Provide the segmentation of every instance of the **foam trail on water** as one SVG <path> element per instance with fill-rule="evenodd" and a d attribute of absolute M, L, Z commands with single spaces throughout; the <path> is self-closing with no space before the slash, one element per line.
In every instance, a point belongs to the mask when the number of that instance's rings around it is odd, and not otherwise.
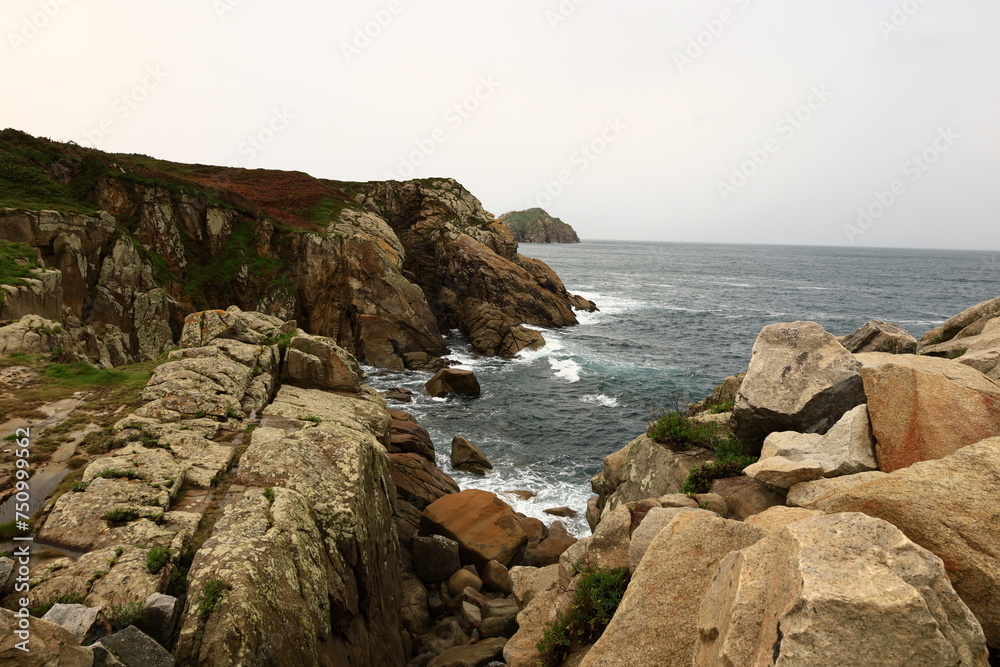
<path fill-rule="evenodd" d="M 603 394 L 599 394 L 597 395 L 586 395 L 580 398 L 580 401 L 586 404 L 595 405 L 605 407 L 614 408 L 619 407 L 619 402 L 617 398 L 607 396 Z"/>
<path fill-rule="evenodd" d="M 575 383 L 580 381 L 580 374 L 582 367 L 575 361 L 571 359 L 563 359 L 549 358 L 549 362 L 552 368 L 555 372 L 555 376 L 563 379 L 571 383 Z"/>

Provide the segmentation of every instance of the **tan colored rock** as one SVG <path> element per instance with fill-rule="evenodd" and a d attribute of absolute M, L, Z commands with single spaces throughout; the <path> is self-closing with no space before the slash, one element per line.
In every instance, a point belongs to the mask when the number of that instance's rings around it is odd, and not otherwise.
<path fill-rule="evenodd" d="M 484 585 L 487 590 L 498 592 L 504 595 L 512 595 L 513 589 L 510 574 L 507 568 L 495 560 L 490 560 L 484 567 L 482 573 L 482 580 Z"/>
<path fill-rule="evenodd" d="M 391 454 L 392 477 L 398 497 L 422 510 L 428 505 L 449 494 L 457 493 L 460 489 L 456 482 L 425 458 L 417 454 Z"/>
<path fill-rule="evenodd" d="M 828 507 L 830 500 L 851 489 L 886 476 L 886 473 L 878 471 L 872 471 L 834 478 L 816 480 L 795 485 L 789 489 L 787 496 L 787 503 L 792 506 L 825 511 Z"/>
<path fill-rule="evenodd" d="M 628 665 L 632 667 L 688 667 L 692 662 L 698 631 L 691 623 L 678 620 L 695 618 L 703 595 L 719 562 L 731 552 L 752 545 L 764 536 L 764 531 L 750 525 L 720 518 L 707 512 L 681 509 L 653 539 L 636 569 L 623 599 L 609 625 L 582 663 L 582 667 L 597 667 L 603 665 Z"/>
<path fill-rule="evenodd" d="M 542 568 L 518 566 L 511 569 L 510 574 L 513 590 L 513 594 L 515 598 L 523 608 L 527 606 L 537 594 L 550 590 L 560 585 L 560 568 L 557 564 Z"/>
<path fill-rule="evenodd" d="M 866 364 L 862 372 L 876 446 L 879 468 L 885 472 L 892 472 L 920 461 L 942 458 L 965 446 L 1000 434 L 1000 387 L 979 372 L 953 361 L 929 357 L 867 354 L 858 356 Z"/>
<path fill-rule="evenodd" d="M 495 560 L 506 566 L 519 562 L 527 542 L 527 537 L 511 508 L 494 494 L 473 489 L 445 496 L 437 500 L 425 508 L 421 524 L 421 534 L 440 534 L 459 542 L 463 560 L 481 567 L 491 560 Z"/>
<path fill-rule="evenodd" d="M 888 322 L 877 320 L 871 320 L 854 332 L 845 337 L 841 342 L 844 347 L 852 353 L 868 352 L 880 352 L 894 354 L 915 354 L 917 350 L 917 339 L 903 328 Z"/>
<path fill-rule="evenodd" d="M 504 647 L 507 641 L 505 638 L 490 638 L 470 645 L 451 648 L 437 656 L 428 663 L 428 667 L 478 667 L 503 656 Z"/>
<path fill-rule="evenodd" d="M 485 454 L 469 440 L 460 436 L 454 436 L 451 445 L 451 463 L 454 468 L 478 475 L 485 475 L 487 471 L 493 470 L 493 465 Z"/>
<path fill-rule="evenodd" d="M 289 342 L 285 357 L 284 375 L 286 381 L 303 387 L 335 391 L 359 393 L 364 375 L 355 357 L 337 345 L 332 339 L 320 336 L 314 336 L 301 332 Z"/>
<path fill-rule="evenodd" d="M 426 383 L 425 388 L 432 397 L 442 397 L 455 394 L 473 396 L 480 396 L 481 390 L 478 380 L 472 371 L 457 369 L 447 368 L 439 371 Z"/>
<path fill-rule="evenodd" d="M 758 527 L 768 533 L 774 533 L 779 531 L 788 524 L 816 516 L 820 516 L 823 512 L 796 507 L 775 506 L 746 519 L 745 523 Z"/>
<path fill-rule="evenodd" d="M 621 506 L 603 518 L 592 536 L 580 539 L 565 551 L 560 558 L 559 565 L 564 579 L 568 580 L 572 572 L 589 568 L 598 568 L 613 569 L 627 566 L 631 535 L 631 513 L 627 507 Z"/>
<path fill-rule="evenodd" d="M 861 655 L 866 665 L 986 665 L 986 646 L 978 623 L 950 586 L 941 561 L 886 522 L 855 513 L 826 515 L 794 522 L 753 545 L 724 557 L 702 600 L 698 617 L 694 666 L 786 664 L 790 665 L 856 664 Z"/>
<path fill-rule="evenodd" d="M 545 625 L 554 621 L 562 614 L 567 613 L 572 603 L 571 591 L 566 591 L 559 587 L 555 587 L 537 592 L 517 616 L 518 630 L 509 640 L 503 649 L 503 659 L 509 667 L 536 667 L 538 656 L 536 645 L 542 638 Z"/>
<path fill-rule="evenodd" d="M 388 449 L 389 453 L 414 453 L 422 456 L 432 463 L 435 463 L 435 450 L 429 432 L 407 413 L 401 413 L 397 411 L 391 411 L 405 416 L 409 419 L 397 418 L 395 414 L 391 424 L 390 443 Z"/>
<path fill-rule="evenodd" d="M 577 537 L 571 536 L 561 521 L 554 521 L 548 529 L 544 538 L 535 544 L 529 543 L 526 549 L 523 562 L 528 565 L 543 567 L 558 563 L 563 553 L 577 542 Z"/>
<path fill-rule="evenodd" d="M 746 476 L 714 480 L 710 487 L 710 492 L 720 495 L 725 499 L 729 512 L 729 519 L 744 520 L 773 506 L 785 504 L 785 495 L 768 487 L 763 483 Z"/>
<path fill-rule="evenodd" d="M 1000 649 L 1000 607 L 997 603 L 1000 580 L 1000 517 L 996 510 L 996 498 L 1000 496 L 1000 438 L 993 438 L 964 448 L 943 459 L 923 462 L 847 490 L 824 501 L 828 512 L 859 511 L 894 524 L 916 543 L 940 557 L 957 592 L 978 618 L 992 647 Z"/>
<path fill-rule="evenodd" d="M 79 640 L 68 631 L 58 625 L 35 618 L 30 618 L 28 630 L 22 630 L 14 611 L 0 608 L 0 661 L 25 667 L 89 667 L 94 664 L 94 653 L 92 648 L 79 646 Z M 26 639 L 28 651 L 23 651 L 16 646 Z M 15 633 L 20 631 L 26 633 L 24 639 Z"/>
<path fill-rule="evenodd" d="M 698 501 L 694 498 L 685 494 L 679 493 L 675 494 L 668 494 L 660 497 L 658 500 L 663 508 L 681 508 L 679 507 L 696 508 L 700 507 Z"/>
<path fill-rule="evenodd" d="M 994 318 L 982 322 L 982 328 L 979 333 L 955 338 L 947 342 L 925 346 L 921 349 L 922 354 L 953 359 L 958 362 L 981 372 L 995 382 L 1000 382 L 1000 320 Z"/>
<path fill-rule="evenodd" d="M 974 306 L 948 319 L 942 326 L 928 332 L 921 339 L 920 343 L 924 345 L 949 341 L 961 335 L 964 330 L 975 325 L 979 322 L 988 321 L 1000 315 L 1000 296 Z"/>
<path fill-rule="evenodd" d="M 761 454 L 762 459 L 777 456 L 796 461 L 816 463 L 823 467 L 823 477 L 834 477 L 878 469 L 869 418 L 866 405 L 861 405 L 849 411 L 824 435 L 789 432 L 777 432 L 767 436 Z"/>
<path fill-rule="evenodd" d="M 760 482 L 783 489 L 787 489 L 796 484 L 821 478 L 823 474 L 823 466 L 818 463 L 807 461 L 796 461 L 780 456 L 774 456 L 768 458 L 764 458 L 744 469 L 744 474 Z"/>
<path fill-rule="evenodd" d="M 860 377 L 860 364 L 833 336 L 815 322 L 794 322 L 770 325 L 762 330 L 756 341 L 747 375 L 741 386 L 730 425 L 737 438 L 754 454 L 758 454 L 767 435 L 777 431 L 795 431 L 805 433 L 824 433 L 838 421 L 845 412 L 866 401 Z"/>
<path fill-rule="evenodd" d="M 648 550 L 650 545 L 661 531 L 681 512 L 704 512 L 705 510 L 694 508 L 652 508 L 637 528 L 632 532 L 628 552 L 628 565 L 630 572 L 634 573 L 640 562 Z"/>

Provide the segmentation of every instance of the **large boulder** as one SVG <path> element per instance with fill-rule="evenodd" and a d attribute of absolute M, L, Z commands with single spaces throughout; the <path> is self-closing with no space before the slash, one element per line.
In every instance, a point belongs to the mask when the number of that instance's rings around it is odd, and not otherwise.
<path fill-rule="evenodd" d="M 775 431 L 795 431 L 805 433 L 825 433 L 849 410 L 866 401 L 860 374 L 861 364 L 839 342 L 836 338 L 814 322 L 794 322 L 767 326 L 761 331 L 754 346 L 747 375 L 741 386 L 730 424 L 735 435 L 754 455 L 759 454 L 766 436 Z"/>
<path fill-rule="evenodd" d="M 857 474 L 806 482 L 795 485 L 788 490 L 786 503 L 790 506 L 810 509 L 825 510 L 828 503 L 831 499 L 852 488 L 886 476 L 886 473 L 879 471 L 870 471 Z"/>
<path fill-rule="evenodd" d="M 980 333 L 987 322 L 1000 316 L 1000 296 L 976 305 L 950 318 L 941 326 L 926 333 L 921 339 L 920 344 L 925 345 L 936 344 Z"/>
<path fill-rule="evenodd" d="M 478 380 L 472 371 L 457 369 L 447 368 L 439 371 L 425 384 L 425 388 L 432 397 L 443 397 L 456 394 L 478 397 L 481 393 L 481 388 Z"/>
<path fill-rule="evenodd" d="M 69 631 L 83 644 L 91 644 L 102 637 L 110 633 L 110 628 L 100 608 L 86 606 L 79 604 L 65 604 L 57 603 L 51 607 L 41 619 L 56 624 Z"/>
<path fill-rule="evenodd" d="M 289 342 L 285 357 L 284 374 L 286 382 L 308 388 L 359 393 L 364 375 L 357 360 L 348 352 L 337 345 L 332 339 L 319 336 L 312 336 L 301 332 Z"/>
<path fill-rule="evenodd" d="M 512 508 L 494 494 L 473 489 L 442 497 L 426 507 L 421 520 L 421 534 L 440 534 L 458 542 L 464 562 L 470 562 L 481 568 L 493 559 L 505 566 L 516 565 L 522 557 L 527 538 Z"/>
<path fill-rule="evenodd" d="M 789 459 L 782 456 L 764 458 L 749 466 L 744 471 L 745 475 L 763 483 L 781 489 L 787 489 L 797 484 L 818 479 L 823 476 L 823 469 L 821 465 L 815 462 Z"/>
<path fill-rule="evenodd" d="M 784 505 L 786 500 L 784 494 L 755 479 L 745 476 L 713 480 L 710 489 L 710 493 L 720 495 L 726 503 L 728 510 L 728 517 L 737 520 L 744 520 L 751 516 L 758 514 L 773 506 Z"/>
<path fill-rule="evenodd" d="M 131 625 L 116 633 L 102 639 L 99 645 L 111 653 L 119 662 L 127 667 L 174 667 L 176 660 L 171 654 L 153 639 L 134 626 Z"/>
<path fill-rule="evenodd" d="M 94 663 L 94 650 L 89 647 L 81 647 L 79 640 L 69 631 L 59 625 L 35 618 L 18 618 L 13 611 L 0 607 L 0 663 L 15 665 L 19 667 L 91 667 Z"/>
<path fill-rule="evenodd" d="M 965 446 L 1000 434 L 1000 386 L 978 371 L 950 360 L 921 356 L 905 356 L 871 353 L 857 356 L 865 364 L 862 371 L 879 466 L 882 471 L 891 472 L 920 461 L 942 458 Z"/>
<path fill-rule="evenodd" d="M 721 561 L 704 595 L 697 618 L 696 644 L 692 665 L 710 667 L 721 665 L 782 665 L 797 666 L 862 664 L 899 667 L 984 666 L 987 658 L 985 640 L 977 620 L 951 587 L 940 559 L 912 542 L 892 524 L 857 513 L 818 516 L 791 523 L 747 548 L 732 552 Z"/>
<path fill-rule="evenodd" d="M 485 454 L 469 440 L 460 436 L 454 436 L 451 446 L 451 465 L 457 469 L 472 473 L 480 476 L 485 475 L 487 471 L 493 470 L 493 465 Z"/>
<path fill-rule="evenodd" d="M 390 442 L 387 450 L 391 453 L 414 453 L 422 456 L 432 463 L 435 461 L 435 449 L 429 432 L 422 426 L 412 416 L 405 412 L 393 410 L 389 410 L 392 417 L 390 436 Z"/>
<path fill-rule="evenodd" d="M 392 477 L 398 497 L 420 510 L 448 494 L 457 493 L 460 489 L 457 483 L 430 461 L 418 454 L 390 454 Z"/>
<path fill-rule="evenodd" d="M 994 650 L 1000 649 L 1000 520 L 996 500 L 1000 495 L 1000 438 L 993 438 L 964 448 L 945 458 L 920 463 L 845 490 L 824 500 L 825 510 L 832 512 L 862 512 L 894 524 L 915 542 L 941 558 L 957 592 L 979 619 Z"/>
<path fill-rule="evenodd" d="M 583 661 L 581 667 L 624 665 L 631 667 L 690 667 L 697 638 L 697 628 L 688 621 L 697 616 L 699 604 L 718 563 L 732 551 L 748 547 L 764 537 L 764 531 L 748 524 L 727 520 L 699 510 L 672 510 L 677 514 L 655 536 L 634 572 L 626 592 L 609 625 Z"/>
<path fill-rule="evenodd" d="M 982 331 L 977 334 L 954 338 L 946 342 L 926 346 L 921 349 L 922 354 L 933 356 L 942 357 L 955 360 L 962 364 L 978 370 L 994 381 L 1000 381 L 1000 319 L 995 318 L 982 322 Z"/>
<path fill-rule="evenodd" d="M 863 325 L 857 330 L 842 339 L 841 343 L 849 351 L 853 353 L 868 352 L 881 352 L 895 354 L 914 354 L 917 350 L 917 339 L 903 328 L 888 322 L 877 320 L 871 320 Z"/>

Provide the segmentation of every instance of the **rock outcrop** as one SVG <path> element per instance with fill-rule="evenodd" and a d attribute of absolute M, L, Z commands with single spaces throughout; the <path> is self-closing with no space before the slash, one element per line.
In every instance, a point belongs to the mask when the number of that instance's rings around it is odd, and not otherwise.
<path fill-rule="evenodd" d="M 853 353 L 870 352 L 879 352 L 895 354 L 916 354 L 918 342 L 915 337 L 898 325 L 879 320 L 871 320 L 858 329 L 841 340 L 842 345 L 849 351 Z"/>
<path fill-rule="evenodd" d="M 518 243 L 580 243 L 580 239 L 575 231 L 571 226 L 559 219 L 551 216 L 541 208 L 533 208 L 527 210 L 506 213 L 498 217 L 497 221 L 507 229 Z"/>
<path fill-rule="evenodd" d="M 946 320 L 943 325 L 928 332 L 920 339 L 921 346 L 934 345 L 981 334 L 988 322 L 1000 316 L 1000 296 L 976 305 Z"/>

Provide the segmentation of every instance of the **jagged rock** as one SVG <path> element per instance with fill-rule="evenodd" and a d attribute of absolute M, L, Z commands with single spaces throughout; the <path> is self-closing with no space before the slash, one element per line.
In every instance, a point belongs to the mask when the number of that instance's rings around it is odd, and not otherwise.
<path fill-rule="evenodd" d="M 34 315 L 47 319 L 57 321 L 61 320 L 63 296 L 62 283 L 62 273 L 54 269 L 35 268 L 30 270 L 31 276 L 22 279 L 23 285 L 0 285 L 0 321 L 18 320 L 28 315 Z"/>
<path fill-rule="evenodd" d="M 394 387 L 382 392 L 387 401 L 392 401 L 404 403 L 410 403 L 413 399 L 413 392 L 408 389 L 398 387 Z"/>
<path fill-rule="evenodd" d="M 945 458 L 919 463 L 842 491 L 822 501 L 828 512 L 860 511 L 894 524 L 916 543 L 942 558 L 954 588 L 980 621 L 993 650 L 1000 649 L 1000 606 L 996 602 L 1000 587 L 1000 515 L 996 510 L 996 498 L 1000 496 L 1000 438 L 993 438 L 964 448 Z"/>
<path fill-rule="evenodd" d="M 876 453 L 880 470 L 891 472 L 920 461 L 942 458 L 965 446 L 1000 434 L 1000 386 L 976 370 L 950 360 L 920 356 L 903 356 L 872 353 L 857 356 L 865 363 L 862 373 L 876 446 Z"/>
<path fill-rule="evenodd" d="M 510 571 L 514 597 L 518 602 L 522 609 L 528 606 L 537 594 L 547 591 L 560 585 L 561 581 L 560 566 L 556 564 L 541 568 L 521 566 L 514 567 Z"/>
<path fill-rule="evenodd" d="M 89 647 L 81 647 L 77 638 L 67 630 L 56 624 L 34 618 L 24 623 L 31 623 L 28 628 L 22 627 L 14 611 L 0 608 L 0 661 L 7 662 L 25 667 L 89 667 L 94 664 L 94 650 Z M 28 641 L 25 652 L 16 646 L 24 641 Z"/>
<path fill-rule="evenodd" d="M 861 364 L 840 344 L 836 338 L 814 322 L 795 322 L 770 325 L 762 330 L 755 343 L 747 375 L 740 388 L 730 425 L 736 437 L 754 454 L 759 454 L 766 435 L 778 431 L 796 431 L 806 433 L 825 433 L 849 410 L 865 402 L 865 394 L 861 379 Z"/>
<path fill-rule="evenodd" d="M 572 590 L 563 589 L 557 582 L 545 590 L 538 590 L 517 616 L 518 630 L 507 642 L 503 650 L 503 658 L 509 667 L 536 667 L 538 656 L 536 645 L 542 638 L 545 625 L 554 622 L 560 615 L 568 612 L 572 604 Z"/>
<path fill-rule="evenodd" d="M 1000 382 L 1000 319 L 993 318 L 982 323 L 982 331 L 978 334 L 955 338 L 947 342 L 927 346 L 922 348 L 921 353 L 925 355 L 948 358 L 979 371 L 995 382 Z"/>
<path fill-rule="evenodd" d="M 824 477 L 835 477 L 878 469 L 867 407 L 863 405 L 848 411 L 826 435 L 777 432 L 768 436 L 764 443 L 761 454 L 761 462 L 771 457 L 782 457 L 794 461 L 819 464 L 822 468 Z"/>
<path fill-rule="evenodd" d="M 93 643 L 110 633 L 111 629 L 100 608 L 93 608 L 78 604 L 54 604 L 42 618 L 42 620 L 61 626 L 74 635 L 81 644 L 88 645 Z"/>
<path fill-rule="evenodd" d="M 159 593 L 154 593 L 147 598 L 144 606 L 146 617 L 144 624 L 147 633 L 155 640 L 169 650 L 172 644 L 173 634 L 182 611 L 184 607 L 176 597 Z"/>
<path fill-rule="evenodd" d="M 894 354 L 915 354 L 917 350 L 917 340 L 909 332 L 895 324 L 878 320 L 871 320 L 854 332 L 842 339 L 841 344 L 849 351 L 853 353 L 872 352 L 880 352 Z"/>
<path fill-rule="evenodd" d="M 548 529 L 544 537 L 536 543 L 529 543 L 524 556 L 525 564 L 540 567 L 544 567 L 558 562 L 562 554 L 577 542 L 577 538 L 569 534 L 562 522 L 554 521 Z"/>
<path fill-rule="evenodd" d="M 131 624 L 126 628 L 101 640 L 99 645 L 107 650 L 118 660 L 127 667 L 173 667 L 176 663 L 176 659 L 153 639 Z"/>
<path fill-rule="evenodd" d="M 401 617 L 403 626 L 411 636 L 416 636 L 428 630 L 431 626 L 431 619 L 428 607 L 428 593 L 422 581 L 409 572 L 404 572 L 402 576 L 402 590 Z"/>
<path fill-rule="evenodd" d="M 628 564 L 630 572 L 634 573 L 650 545 L 660 532 L 681 512 L 701 512 L 705 510 L 688 508 L 652 508 L 637 528 L 632 533 L 628 553 Z"/>
<path fill-rule="evenodd" d="M 287 382 L 308 388 L 357 393 L 361 391 L 361 383 L 364 375 L 356 359 L 350 353 L 336 345 L 332 339 L 318 336 L 312 336 L 301 332 L 290 341 L 285 357 L 284 374 Z"/>
<path fill-rule="evenodd" d="M 699 449 L 678 452 L 654 442 L 643 434 L 617 452 L 604 458 L 602 471 L 591 480 L 592 490 L 600 496 L 598 503 L 603 517 L 623 504 L 680 492 L 682 484 L 693 467 L 714 459 L 711 451 Z"/>
<path fill-rule="evenodd" d="M 568 224 L 550 215 L 541 208 L 533 208 L 522 211 L 514 211 L 498 216 L 497 221 L 507 229 L 518 243 L 580 243 L 580 239 L 574 229 Z"/>
<path fill-rule="evenodd" d="M 433 628 L 417 637 L 414 642 L 413 647 L 415 654 L 419 655 L 436 656 L 454 647 L 465 645 L 469 640 L 469 636 L 465 634 L 457 620 L 453 616 L 439 621 Z"/>
<path fill-rule="evenodd" d="M 51 354 L 55 348 L 69 346 L 68 338 L 59 322 L 46 319 L 39 316 L 29 314 L 22 317 L 16 322 L 0 328 L 0 355 L 25 354 Z"/>
<path fill-rule="evenodd" d="M 720 495 L 727 503 L 729 518 L 740 520 L 744 520 L 773 506 L 785 504 L 785 495 L 750 477 L 744 476 L 714 480 L 710 487 L 710 492 Z"/>
<path fill-rule="evenodd" d="M 435 449 L 430 435 L 427 430 L 408 414 L 396 412 L 396 414 L 405 415 L 407 418 L 398 418 L 394 414 L 390 434 L 390 443 L 388 449 L 390 453 L 413 453 L 424 457 L 431 463 L 435 463 Z"/>
<path fill-rule="evenodd" d="M 198 348 L 206 346 L 218 339 L 229 339 L 258 346 L 276 342 L 282 336 L 291 336 L 297 333 L 293 322 L 285 322 L 278 318 L 255 312 L 244 312 L 235 305 L 225 310 L 210 310 L 189 314 L 185 319 L 179 342 L 180 346 Z"/>
<path fill-rule="evenodd" d="M 456 482 L 425 458 L 417 454 L 391 454 L 392 478 L 398 496 L 420 510 L 450 494 L 458 493 L 460 489 Z"/>
<path fill-rule="evenodd" d="M 428 663 L 428 667 L 478 667 L 503 656 L 504 647 L 507 640 L 503 638 L 490 638 L 471 645 L 456 647 L 446 650 Z"/>
<path fill-rule="evenodd" d="M 421 534 L 440 534 L 459 542 L 463 561 L 470 562 L 482 567 L 490 560 L 495 560 L 506 566 L 518 563 L 528 540 L 512 509 L 492 493 L 476 490 L 467 490 L 440 498 L 425 508 L 421 525 Z"/>
<path fill-rule="evenodd" d="M 451 465 L 457 469 L 472 473 L 480 476 L 485 475 L 487 471 L 493 470 L 493 465 L 483 452 L 466 438 L 459 436 L 454 436 L 451 445 Z"/>
<path fill-rule="evenodd" d="M 579 539 L 560 556 L 559 564 L 561 575 L 568 579 L 571 572 L 584 570 L 588 568 L 599 568 L 612 569 L 627 566 L 630 543 L 631 513 L 627 507 L 621 506 L 604 517 L 592 536 Z"/>
<path fill-rule="evenodd" d="M 886 476 L 886 473 L 879 471 L 871 471 L 840 477 L 816 480 L 795 485 L 788 490 L 787 503 L 792 506 L 824 511 L 828 508 L 829 500 L 852 488 Z"/>
<path fill-rule="evenodd" d="M 516 319 L 495 307 L 477 300 L 469 300 L 462 307 L 463 318 L 467 322 L 469 339 L 473 350 L 477 353 L 487 356 L 498 356 L 502 358 L 513 358 L 523 350 L 536 350 L 545 346 L 544 336 L 539 332 L 525 327 L 518 323 Z"/>
<path fill-rule="evenodd" d="M 487 590 L 498 592 L 507 595 L 512 595 L 513 589 L 509 572 L 505 566 L 497 561 L 491 559 L 484 567 L 482 573 L 483 584 Z"/>
<path fill-rule="evenodd" d="M 861 655 L 866 665 L 986 665 L 986 646 L 978 623 L 950 586 L 940 559 L 912 542 L 891 524 L 860 514 L 833 514 L 797 521 L 744 549 L 730 553 L 721 562 L 701 602 L 697 628 L 693 666 L 785 664 L 793 665 L 856 664 Z"/>
<path fill-rule="evenodd" d="M 517 630 L 517 623 L 516 618 L 520 610 L 518 603 L 511 599 L 500 598 L 488 601 L 482 608 L 482 623 L 480 627 L 482 637 L 511 637 Z"/>
<path fill-rule="evenodd" d="M 986 323 L 1000 315 L 1000 296 L 976 305 L 948 319 L 942 326 L 928 332 L 920 340 L 921 345 L 927 345 L 940 343 L 981 333 Z"/>
<path fill-rule="evenodd" d="M 415 536 L 412 541 L 413 562 L 416 575 L 425 582 L 432 583 L 447 581 L 461 566 L 459 555 L 459 545 L 455 541 L 439 535 Z"/>
<path fill-rule="evenodd" d="M 425 388 L 432 397 L 441 397 L 455 394 L 473 396 L 479 396 L 481 392 L 479 382 L 473 372 L 459 369 L 446 368 L 439 371 L 426 383 Z"/>
<path fill-rule="evenodd" d="M 742 523 L 719 518 L 707 512 L 682 509 L 653 539 L 634 572 L 625 595 L 607 628 L 582 662 L 580 667 L 595 667 L 601 665 L 628 665 L 632 667 L 687 667 L 691 665 L 697 638 L 697 629 L 690 623 L 678 620 L 696 618 L 703 594 L 708 588 L 717 564 L 731 552 L 752 545 L 765 535 L 761 529 Z"/>
<path fill-rule="evenodd" d="M 712 395 L 697 403 L 689 406 L 688 414 L 693 417 L 717 417 L 707 411 L 713 408 L 725 404 L 735 404 L 740 387 L 745 378 L 746 372 L 726 377 L 721 384 L 714 387 Z"/>

